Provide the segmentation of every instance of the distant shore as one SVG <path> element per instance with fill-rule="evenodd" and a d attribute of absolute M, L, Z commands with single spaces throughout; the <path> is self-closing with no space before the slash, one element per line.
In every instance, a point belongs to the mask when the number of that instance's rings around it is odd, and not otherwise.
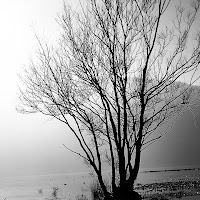
<path fill-rule="evenodd" d="M 172 169 L 158 170 L 149 170 L 141 171 L 141 173 L 149 173 L 164 172 L 169 172 L 184 171 L 197 170 L 197 171 L 200 170 L 200 168 L 185 168 L 181 169 Z"/>

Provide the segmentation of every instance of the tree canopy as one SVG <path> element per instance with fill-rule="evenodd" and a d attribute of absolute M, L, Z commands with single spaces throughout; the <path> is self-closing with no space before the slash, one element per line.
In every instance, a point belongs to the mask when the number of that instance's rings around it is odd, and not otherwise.
<path fill-rule="evenodd" d="M 82 153 L 69 149 L 83 158 L 95 171 L 106 198 L 117 199 L 123 199 L 123 194 L 127 193 L 132 198 L 133 185 L 139 171 L 141 151 L 165 134 L 170 129 L 158 134 L 157 131 L 161 126 L 181 113 L 186 108 L 192 111 L 192 105 L 199 96 L 199 89 L 193 85 L 199 78 L 196 73 L 199 69 L 200 57 L 200 32 L 190 35 L 199 7 L 198 3 L 193 2 L 189 10 L 185 10 L 181 4 L 177 4 L 175 17 L 171 25 L 165 26 L 164 14 L 169 6 L 171 0 L 136 1 L 130 0 L 104 0 L 100 1 L 88 0 L 86 6 L 82 6 L 82 13 L 73 12 L 66 4 L 58 21 L 62 30 L 60 39 L 56 47 L 50 46 L 38 39 L 39 46 L 37 55 L 37 59 L 32 60 L 21 76 L 22 84 L 20 91 L 21 104 L 17 109 L 23 113 L 30 113 L 39 112 L 57 119 L 67 125 L 75 135 L 84 153 Z M 107 189 L 102 176 L 102 163 L 107 163 L 111 168 L 111 190 Z M 184 76 L 187 77 L 187 83 L 182 82 Z M 192 42 L 192 50 L 187 42 Z M 73 118 L 73 124 L 70 123 Z"/>

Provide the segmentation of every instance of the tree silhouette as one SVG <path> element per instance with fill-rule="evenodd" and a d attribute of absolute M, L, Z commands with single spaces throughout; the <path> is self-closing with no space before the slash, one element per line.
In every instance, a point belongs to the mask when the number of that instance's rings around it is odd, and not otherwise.
<path fill-rule="evenodd" d="M 170 25 L 166 26 L 166 17 L 163 17 L 170 4 L 170 0 L 139 1 L 135 0 L 89 0 L 86 6 L 82 6 L 82 12 L 73 12 L 70 7 L 64 5 L 64 10 L 59 19 L 59 23 L 62 29 L 60 40 L 55 48 L 44 43 L 38 38 L 39 45 L 37 58 L 32 60 L 21 76 L 22 84 L 20 91 L 20 97 L 21 103 L 17 110 L 23 113 L 33 113 L 38 112 L 53 117 L 66 124 L 76 137 L 84 153 L 77 152 L 72 149 L 66 148 L 82 157 L 88 165 L 92 167 L 97 176 L 100 185 L 103 191 L 105 199 L 123 200 L 126 193 L 126 199 L 133 199 L 135 195 L 133 188 L 140 166 L 141 151 L 167 133 L 170 129 L 173 123 L 164 131 L 159 134 L 159 128 L 170 121 L 174 121 L 184 109 L 194 109 L 191 105 L 199 95 L 199 90 L 194 84 L 199 78 L 196 73 L 198 69 L 200 60 L 200 32 L 196 32 L 194 38 L 190 35 L 199 7 L 198 3 L 193 2 L 190 9 L 184 10 L 181 3 L 177 5 L 175 17 Z M 102 164 L 108 164 L 111 169 L 111 187 L 107 188 L 102 175 Z M 182 83 L 183 77 L 187 77 L 187 83 Z M 192 48 L 188 44 L 189 40 Z"/>

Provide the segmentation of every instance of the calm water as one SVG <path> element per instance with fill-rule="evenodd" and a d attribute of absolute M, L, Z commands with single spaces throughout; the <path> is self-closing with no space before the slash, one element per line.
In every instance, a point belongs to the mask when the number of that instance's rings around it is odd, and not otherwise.
<path fill-rule="evenodd" d="M 31 200 L 38 200 L 51 199 L 52 195 L 53 188 L 58 188 L 58 196 L 64 199 L 69 200 L 73 200 L 77 195 L 81 195 L 83 194 L 90 197 L 90 192 L 89 187 L 93 179 L 88 173 L 68 173 L 70 174 L 48 175 L 36 176 L 22 177 L 0 178 L 0 199 L 13 200 L 18 200 L 22 199 Z M 175 181 L 178 179 L 200 179 L 200 170 L 190 170 L 168 171 L 161 171 L 165 169 L 156 169 L 156 172 L 149 172 L 150 169 L 144 169 L 140 171 L 138 176 L 137 183 L 149 183 L 156 182 Z M 107 171 L 104 175 L 108 175 Z"/>

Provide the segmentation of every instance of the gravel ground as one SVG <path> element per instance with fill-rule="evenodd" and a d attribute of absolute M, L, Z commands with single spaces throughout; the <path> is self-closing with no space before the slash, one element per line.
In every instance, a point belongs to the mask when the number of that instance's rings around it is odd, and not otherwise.
<path fill-rule="evenodd" d="M 136 191 L 142 195 L 143 199 L 152 200 L 165 200 L 174 199 L 193 200 L 200 200 L 200 180 L 177 180 L 179 181 L 167 182 L 158 183 L 144 184 L 137 184 L 135 188 Z"/>

